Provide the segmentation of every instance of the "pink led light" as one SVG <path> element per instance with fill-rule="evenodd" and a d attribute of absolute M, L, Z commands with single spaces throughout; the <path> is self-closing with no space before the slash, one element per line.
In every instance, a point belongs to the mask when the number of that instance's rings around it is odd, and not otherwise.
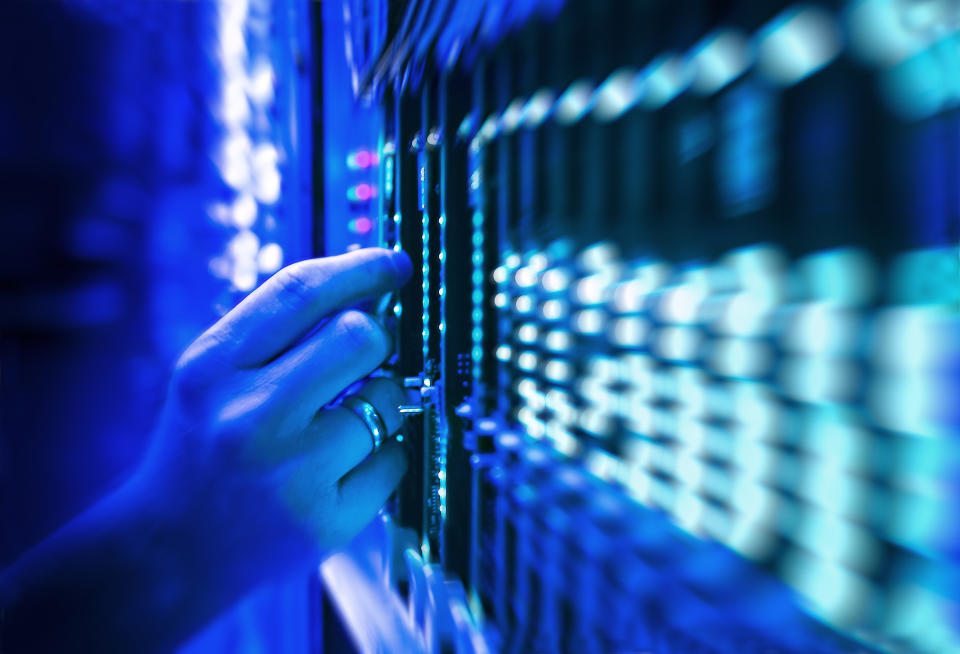
<path fill-rule="evenodd" d="M 362 184 L 358 184 L 355 188 L 355 192 L 356 198 L 360 201 L 364 201 L 368 200 L 372 198 L 374 194 L 374 190 L 372 186 L 363 182 Z"/>
<path fill-rule="evenodd" d="M 354 160 L 357 167 L 362 168 L 367 168 L 372 164 L 371 157 L 371 153 L 366 150 L 360 150 L 355 153 Z"/>
<path fill-rule="evenodd" d="M 366 235 L 370 233 L 373 227 L 373 223 L 371 219 L 367 217 L 360 217 L 352 221 L 352 227 L 354 232 L 360 235 Z"/>

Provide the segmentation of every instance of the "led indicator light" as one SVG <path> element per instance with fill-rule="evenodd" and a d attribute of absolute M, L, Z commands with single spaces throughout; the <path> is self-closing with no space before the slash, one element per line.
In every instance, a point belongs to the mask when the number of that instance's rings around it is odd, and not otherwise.
<path fill-rule="evenodd" d="M 348 199 L 352 202 L 363 202 L 368 201 L 376 196 L 376 190 L 371 184 L 362 183 L 352 187 L 348 191 Z"/>
<path fill-rule="evenodd" d="M 373 226 L 373 222 L 369 217 L 363 216 L 351 220 L 348 224 L 350 231 L 359 235 L 368 235 L 372 230 Z"/>
<path fill-rule="evenodd" d="M 361 149 L 350 153 L 347 158 L 347 164 L 350 169 L 355 170 L 359 170 L 366 169 L 379 163 L 379 157 L 377 153 L 365 149 Z"/>

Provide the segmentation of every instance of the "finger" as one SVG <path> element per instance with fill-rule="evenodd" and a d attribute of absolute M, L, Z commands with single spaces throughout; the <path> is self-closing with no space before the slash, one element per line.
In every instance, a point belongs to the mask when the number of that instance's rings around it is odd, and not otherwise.
<path fill-rule="evenodd" d="M 333 480 L 339 479 L 364 460 L 373 450 L 373 438 L 365 422 L 352 410 L 344 406 L 337 406 L 318 413 L 306 428 L 296 436 L 286 439 L 273 439 L 271 458 L 276 461 L 303 456 L 305 465 L 313 467 L 316 475 Z M 383 419 L 387 432 L 384 438 L 396 433 L 402 427 L 402 417 L 397 407 L 404 401 L 404 391 L 396 382 L 380 377 L 369 381 L 361 387 L 355 395 L 361 397 L 371 403 Z"/>
<path fill-rule="evenodd" d="M 333 257 L 301 261 L 281 270 L 254 291 L 212 328 L 221 347 L 229 347 L 236 365 L 243 367 L 257 366 L 271 360 L 292 346 L 324 317 L 336 310 L 385 293 L 404 283 L 410 275 L 412 265 L 405 253 L 379 248 L 368 248 Z"/>
<path fill-rule="evenodd" d="M 257 372 L 253 386 L 269 390 L 270 398 L 267 420 L 276 420 L 278 438 L 285 438 L 306 428 L 318 410 L 333 399 L 341 390 L 375 370 L 391 352 L 392 344 L 390 336 L 382 326 L 366 314 L 351 310 L 337 315 L 307 340 Z"/>
<path fill-rule="evenodd" d="M 341 480 L 339 486 L 337 517 L 338 532 L 350 537 L 360 531 L 376 514 L 392 493 L 400 481 L 407 468 L 407 457 L 402 445 L 394 441 L 390 441 L 370 456 Z"/>

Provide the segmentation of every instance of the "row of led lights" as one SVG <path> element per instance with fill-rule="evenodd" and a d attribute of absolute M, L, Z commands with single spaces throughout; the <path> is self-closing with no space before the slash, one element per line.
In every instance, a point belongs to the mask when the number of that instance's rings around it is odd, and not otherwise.
<path fill-rule="evenodd" d="M 696 406 L 683 404 L 673 410 L 646 405 L 650 424 L 638 427 L 645 433 L 657 432 L 673 436 L 673 442 L 646 438 L 632 440 L 623 461 L 599 449 L 588 450 L 584 458 L 587 468 L 601 478 L 621 483 L 642 503 L 665 510 L 681 528 L 699 536 L 717 539 L 746 557 L 763 562 L 783 537 L 795 545 L 780 573 L 805 596 L 816 616 L 835 622 L 850 622 L 863 608 L 867 597 L 877 592 L 869 578 L 883 562 L 884 539 L 923 552 L 943 515 L 938 495 L 929 493 L 934 470 L 908 470 L 898 482 L 895 474 L 889 476 L 888 520 L 879 533 L 866 526 L 874 487 L 868 478 L 871 436 L 854 411 L 819 407 L 807 410 L 801 447 L 795 455 L 777 449 L 777 411 L 786 412 L 765 384 L 734 381 L 730 393 L 714 393 L 722 400 L 733 401 L 732 414 L 737 417 L 736 426 L 725 430 L 700 420 Z M 576 409 L 570 395 L 563 389 L 538 390 L 536 378 L 519 378 L 515 389 L 524 401 L 517 418 L 533 437 L 550 439 L 557 449 L 574 456 L 582 444 L 572 435 L 573 427 L 588 424 L 590 409 Z M 783 489 L 783 474 L 796 482 Z M 546 408 L 552 416 L 544 421 L 540 417 Z M 717 501 L 724 502 L 732 511 L 718 508 Z M 830 584 L 820 583 L 829 575 Z"/>
<path fill-rule="evenodd" d="M 944 321 L 935 306 L 890 307 L 870 316 L 817 301 L 792 305 L 781 345 L 785 355 L 778 370 L 778 392 L 803 403 L 827 405 L 852 401 L 856 391 L 866 386 L 867 411 L 876 426 L 898 432 L 942 436 L 948 427 L 935 417 L 949 404 L 950 389 L 933 370 L 943 353 L 957 350 L 948 319 Z M 642 348 L 620 352 L 618 357 L 594 357 L 582 379 L 574 380 L 575 332 L 562 324 L 542 323 L 522 315 L 510 344 L 499 345 L 495 355 L 502 361 L 513 363 L 521 374 L 539 374 L 550 383 L 572 387 L 607 413 L 616 413 L 618 406 L 639 411 L 639 401 L 672 401 L 672 396 L 664 392 L 673 370 L 691 370 L 690 360 L 649 354 Z M 736 354 L 742 361 L 720 366 L 710 357 L 705 364 L 712 374 L 733 379 L 761 378 L 750 374 L 770 368 L 764 351 L 747 346 L 737 347 L 739 339 L 729 339 L 720 351 L 726 355 Z M 870 374 L 860 370 L 853 354 L 863 338 L 872 342 L 867 360 Z M 590 420 L 593 434 L 603 438 L 608 420 Z M 847 280 L 857 276 L 856 269 L 827 267 Z M 632 414 L 625 410 L 621 417 L 630 418 Z"/>
<path fill-rule="evenodd" d="M 924 372 L 938 359 L 937 352 L 950 347 L 948 329 L 941 325 L 936 306 L 921 305 L 893 307 L 870 313 L 863 309 L 876 297 L 877 270 L 866 252 L 850 248 L 810 254 L 788 268 L 783 258 L 768 246 L 739 249 L 715 265 L 684 271 L 672 279 L 664 262 L 628 267 L 609 255 L 591 269 L 578 262 L 580 279 L 574 266 L 550 267 L 543 253 L 532 254 L 528 266 L 510 260 L 493 272 L 500 289 L 494 303 L 505 309 L 512 288 L 523 290 L 512 303 L 516 334 L 512 344 L 501 345 L 495 354 L 503 361 L 515 359 L 520 370 L 542 370 L 547 378 L 560 383 L 570 380 L 574 369 L 563 357 L 573 350 L 577 334 L 592 336 L 606 333 L 611 345 L 629 352 L 649 350 L 662 362 L 693 364 L 704 351 L 706 365 L 717 375 L 738 378 L 763 378 L 776 371 L 781 389 L 802 402 L 830 402 L 849 397 L 869 381 L 871 405 L 879 425 L 901 431 L 929 432 L 922 419 L 942 398 Z M 917 399 L 924 393 L 928 401 L 905 403 L 890 397 L 892 387 L 903 387 L 905 397 Z M 909 372 L 909 386 L 896 382 L 896 376 Z M 869 362 L 869 376 L 858 367 L 861 360 Z M 714 337 L 709 340 L 700 325 L 709 325 Z M 776 370 L 772 369 L 778 352 L 783 356 Z M 900 258 L 913 259 L 919 254 L 911 251 Z M 629 315 L 647 309 L 647 315 Z"/>
<path fill-rule="evenodd" d="M 276 73 L 267 53 L 251 53 L 248 46 L 252 41 L 269 39 L 269 22 L 265 19 L 272 10 L 272 0 L 220 0 L 216 6 L 216 33 L 215 54 L 220 76 L 219 94 L 213 104 L 215 116 L 224 135 L 212 157 L 225 184 L 236 192 L 236 198 L 229 204 L 217 203 L 210 208 L 211 219 L 238 230 L 227 243 L 222 253 L 211 260 L 210 269 L 215 276 L 229 280 L 233 289 L 243 292 L 253 290 L 261 276 L 276 272 L 283 264 L 283 248 L 276 242 L 263 243 L 255 230 L 270 231 L 275 228 L 275 218 L 267 209 L 279 200 L 281 190 L 280 153 L 271 135 L 272 125 L 268 113 L 275 99 Z"/>
<path fill-rule="evenodd" d="M 879 564 L 880 538 L 855 520 L 871 487 L 867 481 L 843 469 L 828 447 L 812 447 L 802 460 L 794 455 L 793 465 L 802 472 L 799 487 L 787 489 L 800 499 L 790 499 L 777 491 L 773 476 L 786 467 L 779 461 L 785 457 L 761 441 L 738 437 L 696 421 L 690 414 L 661 411 L 663 419 L 678 421 L 678 430 L 683 436 L 679 446 L 667 446 L 652 440 L 636 440 L 625 462 L 600 450 L 589 450 L 585 458 L 588 469 L 604 479 L 621 482 L 642 503 L 665 510 L 679 526 L 698 536 L 715 538 L 748 558 L 763 562 L 782 536 L 792 541 L 797 552 L 789 559 L 809 558 L 814 566 L 828 566 L 837 584 L 846 584 L 839 602 L 823 596 L 824 587 L 812 586 L 810 599 L 822 618 L 841 620 L 853 601 L 863 598 L 858 591 L 870 591 L 869 576 L 873 565 Z M 575 447 L 575 438 L 570 434 L 572 409 L 555 388 L 540 394 L 533 378 L 521 378 L 516 388 L 527 404 L 518 411 L 518 419 L 533 435 L 550 439 L 561 450 L 565 444 Z M 712 458 L 725 454 L 730 468 L 714 465 L 700 456 L 702 448 L 710 448 Z M 818 418 L 835 432 L 842 424 L 818 412 Z M 542 405 L 552 405 L 553 417 L 541 421 Z M 747 419 L 738 430 L 749 435 L 756 425 Z M 864 440 L 863 432 L 849 425 L 851 433 Z M 732 510 L 721 509 L 716 501 L 725 502 Z"/>
<path fill-rule="evenodd" d="M 370 202 L 377 197 L 376 185 L 363 181 L 349 186 L 347 190 L 347 199 L 349 203 L 360 215 L 350 219 L 347 226 L 348 230 L 357 236 L 364 237 L 371 233 L 375 223 L 370 217 Z M 376 150 L 368 148 L 359 148 L 349 152 L 346 159 L 347 169 L 355 173 L 365 173 L 377 168 L 380 162 L 380 156 Z"/>
<path fill-rule="evenodd" d="M 841 20 L 823 8 L 803 4 L 786 10 L 751 37 L 736 28 L 723 28 L 708 35 L 686 54 L 663 53 L 642 70 L 620 68 L 598 86 L 588 80 L 576 80 L 559 96 L 549 87 L 536 91 L 528 98 L 517 98 L 509 103 L 500 115 L 492 114 L 482 123 L 473 138 L 472 147 L 478 149 L 502 134 L 510 134 L 519 127 L 536 128 L 549 118 L 564 126 L 575 123 L 590 113 L 599 122 L 613 121 L 636 106 L 651 110 L 661 108 L 686 90 L 700 97 L 711 97 L 754 67 L 765 80 L 779 87 L 790 87 L 823 69 L 840 55 L 845 42 L 854 57 L 861 63 L 892 71 L 889 101 L 907 117 L 923 117 L 960 102 L 960 83 L 942 92 L 956 95 L 944 95 L 930 106 L 902 105 L 897 90 L 931 93 L 917 74 L 904 77 L 896 67 L 960 29 L 956 16 L 944 8 L 950 3 L 915 3 L 923 9 L 890 0 L 861 0 L 850 3 Z M 459 131 L 463 135 L 472 132 L 468 117 Z"/>
<path fill-rule="evenodd" d="M 592 377 L 578 383 L 579 392 L 591 400 L 588 407 L 601 398 L 600 411 L 576 410 L 568 392 L 557 388 L 541 393 L 534 378 L 520 378 L 515 389 L 524 401 L 517 418 L 536 437 L 550 437 L 560 450 L 573 454 L 580 445 L 570 432 L 575 423 L 583 427 L 597 422 L 597 415 L 618 410 L 641 424 L 641 433 L 649 433 L 655 421 L 659 431 L 678 430 L 683 437 L 681 449 L 638 439 L 631 466 L 598 450 L 588 453 L 587 462 L 606 478 L 621 480 L 645 502 L 667 509 L 684 528 L 706 531 L 747 556 L 759 557 L 777 535 L 777 526 L 769 523 L 782 518 L 783 502 L 763 475 L 773 469 L 770 463 L 784 457 L 773 446 L 744 438 L 734 448 L 742 477 L 735 486 L 729 477 L 696 456 L 708 442 L 712 459 L 731 442 L 730 434 L 698 421 L 702 414 L 696 409 L 676 415 L 645 403 L 642 394 L 624 401 L 603 388 L 640 380 L 641 388 L 665 387 L 664 383 L 652 378 L 642 383 L 643 369 L 653 370 L 649 357 L 633 357 L 633 366 L 608 356 L 594 361 L 587 368 Z M 865 428 L 847 415 L 835 416 L 836 407 L 815 408 L 815 420 L 806 432 L 813 439 L 825 433 L 838 437 L 802 466 L 806 482 L 799 495 L 817 509 L 807 509 L 803 528 L 798 532 L 786 525 L 802 549 L 788 560 L 802 560 L 843 582 L 848 593 L 824 598 L 822 586 L 808 585 L 794 567 L 784 573 L 797 583 L 822 617 L 840 620 L 859 595 L 853 591 L 870 590 L 867 580 L 848 568 L 853 560 L 866 558 L 866 551 L 877 550 L 877 537 L 850 521 L 861 508 L 869 486 L 859 475 L 844 469 L 847 459 L 830 456 L 845 441 L 854 452 L 867 440 Z M 918 504 L 908 492 L 899 514 L 900 520 L 891 524 L 887 537 L 914 545 L 922 543 L 937 515 L 937 497 L 923 496 Z M 696 384 L 676 382 L 676 397 L 695 398 L 711 394 L 721 399 L 712 403 L 722 407 L 724 392 L 709 391 L 701 379 L 699 394 Z M 713 497 L 728 495 L 735 506 L 748 507 L 731 518 L 699 494 L 702 485 Z M 536 340 L 537 325 L 525 322 L 519 326 L 516 340 L 529 343 Z M 753 403 L 762 416 L 778 406 L 765 384 L 753 384 L 752 388 L 763 389 L 768 398 L 766 403 Z M 758 411 L 743 407 L 737 412 L 748 417 L 747 430 L 765 421 L 758 419 Z M 679 489 L 664 481 L 653 470 L 676 475 Z M 535 362 L 518 360 L 518 367 L 531 373 L 536 370 Z M 686 367 L 671 371 L 677 375 L 695 376 L 701 372 Z M 564 375 L 544 375 L 553 381 L 567 381 L 570 370 L 567 363 Z M 543 422 L 537 416 L 547 407 L 555 418 Z M 896 332 L 897 322 L 886 326 L 887 332 Z M 924 482 L 923 470 L 915 477 Z M 534 267 L 544 263 L 541 254 Z M 550 338 L 559 344 L 553 329 Z M 918 336 L 914 328 L 908 338 Z"/>
<path fill-rule="evenodd" d="M 877 533 L 866 526 L 874 487 L 869 480 L 871 435 L 854 410 L 834 407 L 814 407 L 793 417 L 805 421 L 796 454 L 780 450 L 776 443 L 787 412 L 767 385 L 754 382 L 730 382 L 726 388 L 690 380 L 702 373 L 691 368 L 672 371 L 679 378 L 675 395 L 679 404 L 670 410 L 636 401 L 634 420 L 641 434 L 659 433 L 660 438 L 635 438 L 626 450 L 624 460 L 597 449 L 586 451 L 585 466 L 602 479 L 620 482 L 642 503 L 668 511 L 678 525 L 696 535 L 718 539 L 748 558 L 763 561 L 782 537 L 794 542 L 796 550 L 788 559 L 784 573 L 795 586 L 800 586 L 820 617 L 845 621 L 872 590 L 868 577 L 882 562 L 883 539 L 924 552 L 942 516 L 940 499 L 930 485 L 936 473 L 933 469 L 899 470 L 889 476 L 888 520 Z M 575 427 L 590 427 L 589 408 L 577 408 L 570 393 L 560 388 L 539 389 L 535 377 L 521 377 L 514 388 L 523 401 L 517 418 L 534 438 L 548 438 L 559 451 L 576 456 L 582 445 L 572 433 Z M 712 403 L 727 410 L 736 423 L 726 430 L 703 420 L 703 396 L 713 396 Z M 792 567 L 801 560 L 831 574 L 834 585 L 813 585 Z M 718 508 L 717 501 L 725 502 L 733 512 Z M 794 483 L 784 489 L 784 475 Z M 911 447 L 907 437 L 904 452 Z M 546 410 L 551 417 L 540 419 Z"/>

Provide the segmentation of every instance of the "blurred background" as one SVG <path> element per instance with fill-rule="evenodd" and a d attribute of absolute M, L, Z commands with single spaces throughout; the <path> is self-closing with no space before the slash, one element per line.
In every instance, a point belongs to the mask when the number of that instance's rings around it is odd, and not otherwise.
<path fill-rule="evenodd" d="M 184 652 L 798 652 L 960 653 L 958 491 L 960 245 L 960 4 L 954 0 L 838 0 L 809 3 L 694 0 L 670 4 L 641 0 L 197 0 L 10 2 L 0 9 L 0 46 L 6 78 L 0 110 L 0 559 L 3 566 L 124 479 L 145 451 L 175 356 L 199 333 L 284 264 L 373 244 L 403 249 L 415 259 L 416 279 L 385 310 L 398 325 L 397 354 L 386 367 L 419 398 L 404 434 L 416 451 L 408 478 L 373 526 L 308 579 L 284 581 L 250 596 L 184 648 Z"/>

